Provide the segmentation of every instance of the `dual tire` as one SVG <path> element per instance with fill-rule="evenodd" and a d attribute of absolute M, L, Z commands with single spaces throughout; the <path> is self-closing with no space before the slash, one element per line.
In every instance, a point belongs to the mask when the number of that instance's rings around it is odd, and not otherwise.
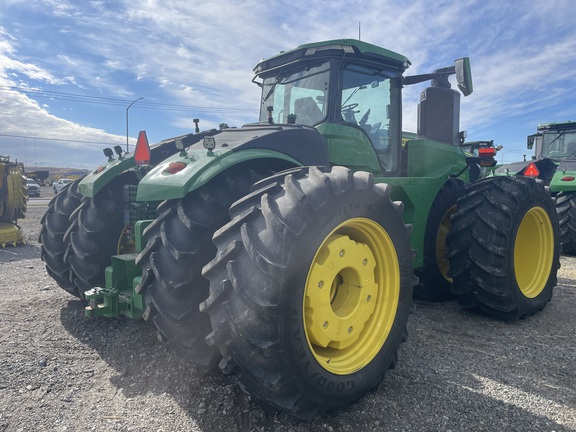
<path fill-rule="evenodd" d="M 220 367 L 224 373 L 236 373 L 242 384 L 256 396 L 277 408 L 304 419 L 311 419 L 330 408 L 353 402 L 380 384 L 387 369 L 395 366 L 399 345 L 406 337 L 406 326 L 412 303 L 412 291 L 415 280 L 412 267 L 413 256 L 409 243 L 410 226 L 404 225 L 401 216 L 403 205 L 390 201 L 390 186 L 375 185 L 370 174 L 354 172 L 335 166 L 330 172 L 316 168 L 302 168 L 255 185 L 257 190 L 234 204 L 231 209 L 232 221 L 217 231 L 214 240 L 218 250 L 217 257 L 204 268 L 204 276 L 210 280 L 210 296 L 199 308 L 209 314 L 213 330 L 207 337 L 208 343 L 218 348 L 222 356 Z"/>
<path fill-rule="evenodd" d="M 75 278 L 69 265 L 65 258 L 67 251 L 70 246 L 69 242 L 64 240 L 65 234 L 71 226 L 70 216 L 80 204 L 82 196 L 78 190 L 78 186 L 81 180 L 79 179 L 68 185 L 57 195 L 50 201 L 48 208 L 41 220 L 41 230 L 38 241 L 41 245 L 41 258 L 44 262 L 48 273 L 62 289 L 76 297 L 82 298 L 82 294 L 78 289 L 74 283 Z"/>
<path fill-rule="evenodd" d="M 124 226 L 124 217 L 123 185 L 136 184 L 137 180 L 133 172 L 128 172 L 119 176 L 109 183 L 92 198 L 84 197 L 79 193 L 78 188 L 81 178 L 67 185 L 51 200 L 47 211 L 41 220 L 42 226 L 38 241 L 41 245 L 41 258 L 45 263 L 48 274 L 67 292 L 83 300 L 86 291 L 96 286 L 103 286 L 105 269 L 110 263 L 110 257 L 117 253 L 119 237 Z"/>
<path fill-rule="evenodd" d="M 562 252 L 568 254 L 574 254 L 576 251 L 576 192 L 559 192 L 556 196 L 556 208 L 558 216 L 561 242 L 562 246 Z"/>
<path fill-rule="evenodd" d="M 457 296 L 459 303 L 468 308 L 473 308 L 502 319 L 513 320 L 536 313 L 544 308 L 551 298 L 559 267 L 560 237 L 555 205 L 542 181 L 521 176 L 511 177 L 502 176 L 485 179 L 471 185 L 465 196 L 458 201 L 457 209 L 451 219 L 452 227 L 447 239 L 449 266 L 448 276 L 453 279 L 452 293 Z"/>
<path fill-rule="evenodd" d="M 139 255 L 136 262 L 143 270 L 143 276 L 136 290 L 144 296 L 146 302 L 145 319 L 154 323 L 160 340 L 166 342 L 175 352 L 197 364 L 210 367 L 216 365 L 220 358 L 217 348 L 206 345 L 205 338 L 211 329 L 209 316 L 199 311 L 199 304 L 208 297 L 209 283 L 202 275 L 202 267 L 216 255 L 216 248 L 211 240 L 214 232 L 230 220 L 228 210 L 234 201 L 247 194 L 252 184 L 265 176 L 247 168 L 239 168 L 226 173 L 201 188 L 190 193 L 181 199 L 164 201 L 158 208 L 158 216 L 145 230 L 146 247 Z"/>

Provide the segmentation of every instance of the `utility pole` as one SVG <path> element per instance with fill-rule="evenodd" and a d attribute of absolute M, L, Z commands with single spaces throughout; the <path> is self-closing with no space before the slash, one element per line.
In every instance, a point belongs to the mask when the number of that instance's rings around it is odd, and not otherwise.
<path fill-rule="evenodd" d="M 128 111 L 131 106 L 138 101 L 143 99 L 143 97 L 140 97 L 129 104 L 129 105 L 126 109 L 126 151 L 128 154 L 129 150 L 129 122 Z"/>

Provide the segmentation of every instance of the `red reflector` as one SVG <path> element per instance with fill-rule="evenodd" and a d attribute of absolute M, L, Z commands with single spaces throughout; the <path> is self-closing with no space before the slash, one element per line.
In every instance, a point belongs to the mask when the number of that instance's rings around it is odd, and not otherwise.
<path fill-rule="evenodd" d="M 136 164 L 141 165 L 148 165 L 150 161 L 150 150 L 147 137 L 145 131 L 140 131 L 139 134 L 134 154 Z"/>
<path fill-rule="evenodd" d="M 186 167 L 186 164 L 182 162 L 171 162 L 166 169 L 166 173 L 167 172 L 171 174 L 174 174 L 181 171 L 182 170 Z"/>
<path fill-rule="evenodd" d="M 572 176 L 565 176 L 561 178 L 561 181 L 574 181 L 576 178 L 576 177 Z"/>
<path fill-rule="evenodd" d="M 525 170 L 524 175 L 525 176 L 537 177 L 540 173 L 538 169 L 534 163 L 530 163 Z"/>
<path fill-rule="evenodd" d="M 482 157 L 493 157 L 496 153 L 496 152 L 495 148 L 480 148 L 479 151 L 479 156 Z"/>

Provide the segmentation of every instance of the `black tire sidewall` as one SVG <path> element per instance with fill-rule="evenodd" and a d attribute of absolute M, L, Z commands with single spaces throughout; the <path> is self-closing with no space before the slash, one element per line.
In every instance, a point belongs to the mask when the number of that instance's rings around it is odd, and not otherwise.
<path fill-rule="evenodd" d="M 453 179 L 444 185 L 440 190 L 435 200 L 432 205 L 426 227 L 424 243 L 424 264 L 423 268 L 416 272 L 420 279 L 419 285 L 415 291 L 419 297 L 437 300 L 452 298 L 451 289 L 452 283 L 444 277 L 438 265 L 438 258 L 436 254 L 436 245 L 438 233 L 443 220 L 449 210 L 457 204 L 457 200 L 465 193 L 465 184 L 460 180 Z"/>

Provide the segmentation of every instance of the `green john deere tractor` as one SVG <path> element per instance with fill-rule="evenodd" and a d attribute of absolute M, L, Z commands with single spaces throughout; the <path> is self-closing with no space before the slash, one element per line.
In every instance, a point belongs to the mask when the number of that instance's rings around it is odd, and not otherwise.
<path fill-rule="evenodd" d="M 576 122 L 569 121 L 538 125 L 536 134 L 527 137 L 527 149 L 536 151 L 531 161 L 516 162 L 498 167 L 495 171 L 495 175 L 518 175 L 529 176 L 540 179 L 549 187 L 552 194 L 556 199 L 556 208 L 559 220 L 562 251 L 566 253 L 576 253 Z"/>
<path fill-rule="evenodd" d="M 559 263 L 558 223 L 554 205 L 542 182 L 528 177 L 471 178 L 470 169 L 488 161 L 463 152 L 459 122 L 460 94 L 450 88 L 448 77 L 453 74 L 464 96 L 473 92 L 468 58 L 456 60 L 454 65 L 424 75 L 402 76 L 411 63 L 402 55 L 358 40 L 336 40 L 303 45 L 257 63 L 254 81 L 262 91 L 259 123 L 173 138 L 151 149 L 142 131 L 133 156 L 106 150 L 108 162 L 60 193 L 49 207 L 40 238 L 48 270 L 63 288 L 87 300 L 86 315 L 143 317 L 154 323 L 161 338 L 180 354 L 201 365 L 218 366 L 225 373 L 235 373 L 245 389 L 280 410 L 308 420 L 333 407 L 349 404 L 380 384 L 387 369 L 395 366 L 399 344 L 405 340 L 413 293 L 432 299 L 455 295 L 463 305 L 509 321 L 542 310 L 551 298 Z M 401 133 L 402 87 L 430 80 L 432 84 L 421 93 L 417 136 Z"/>

